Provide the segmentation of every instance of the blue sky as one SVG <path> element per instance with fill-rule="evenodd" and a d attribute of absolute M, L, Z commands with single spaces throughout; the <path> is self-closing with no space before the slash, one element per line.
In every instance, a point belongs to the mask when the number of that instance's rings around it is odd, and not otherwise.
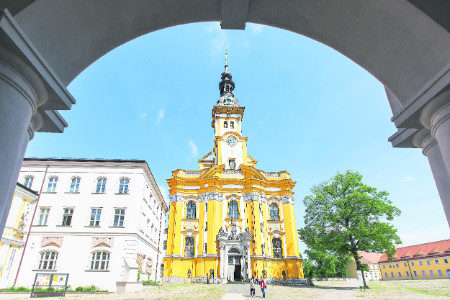
<path fill-rule="evenodd" d="M 198 169 L 197 160 L 213 148 L 213 130 L 211 126 L 211 110 L 219 96 L 218 85 L 224 62 L 224 51 L 228 48 L 230 69 L 236 84 L 235 95 L 246 109 L 243 124 L 243 134 L 248 137 L 248 153 L 258 161 L 258 167 L 266 171 L 287 170 L 297 184 L 295 188 L 297 227 L 303 224 L 304 207 L 302 201 L 312 186 L 330 178 L 339 171 L 356 170 L 363 174 L 366 183 L 389 192 L 390 198 L 403 213 L 394 222 L 405 245 L 449 238 L 449 231 L 443 210 L 427 160 L 418 149 L 393 149 L 386 139 L 396 131 L 390 120 L 391 113 L 382 84 L 360 66 L 336 51 L 316 41 L 287 31 L 249 23 L 245 31 L 221 31 L 218 23 L 197 23 L 170 28 L 145 35 L 115 49 L 90 66 L 70 84 L 69 89 L 78 103 L 69 111 L 61 112 L 70 125 L 63 134 L 38 133 L 28 146 L 26 157 L 52 157 L 146 159 L 163 192 L 167 195 L 166 180 L 174 169 Z"/>

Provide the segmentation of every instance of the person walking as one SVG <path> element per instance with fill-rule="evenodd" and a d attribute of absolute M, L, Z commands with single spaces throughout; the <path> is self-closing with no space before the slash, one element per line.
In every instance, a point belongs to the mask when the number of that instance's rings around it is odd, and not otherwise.
<path fill-rule="evenodd" d="M 266 284 L 263 277 L 261 277 L 260 284 L 261 289 L 263 296 L 263 298 L 265 298 L 265 294 Z"/>
<path fill-rule="evenodd" d="M 255 295 L 255 280 L 253 276 L 252 277 L 250 281 L 250 297 L 254 297 Z"/>

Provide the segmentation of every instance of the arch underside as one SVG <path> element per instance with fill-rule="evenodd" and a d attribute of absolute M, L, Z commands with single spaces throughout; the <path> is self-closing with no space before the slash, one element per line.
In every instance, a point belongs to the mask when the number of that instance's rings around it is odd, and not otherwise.
<path fill-rule="evenodd" d="M 292 31 L 319 41 L 335 49 L 345 55 L 370 72 L 388 88 L 403 106 L 408 103 L 423 86 L 450 64 L 450 37 L 447 30 L 407 0 L 374 0 L 370 1 L 350 0 L 331 1 L 327 0 L 298 1 L 294 0 L 275 1 L 271 0 L 249 0 L 244 22 L 252 22 L 276 27 Z M 225 15 L 231 9 L 233 18 L 237 11 L 243 11 L 236 3 L 247 2 L 232 0 L 194 0 L 190 1 L 180 0 L 129 1 L 123 0 L 107 1 L 66 1 L 36 0 L 15 14 L 15 18 L 34 44 L 64 82 L 68 84 L 81 72 L 92 63 L 111 50 L 137 37 L 150 32 L 176 25 L 206 21 L 222 21 L 231 17 Z"/>

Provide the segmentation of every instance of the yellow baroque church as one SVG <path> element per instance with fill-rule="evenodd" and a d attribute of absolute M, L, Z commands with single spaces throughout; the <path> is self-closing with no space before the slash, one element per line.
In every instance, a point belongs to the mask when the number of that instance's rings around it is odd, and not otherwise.
<path fill-rule="evenodd" d="M 164 260 L 164 276 L 166 281 L 175 281 L 190 277 L 205 282 L 207 275 L 223 282 L 246 280 L 252 276 L 265 277 L 272 280 L 296 281 L 303 277 L 302 260 L 300 255 L 294 208 L 293 188 L 295 184 L 286 171 L 276 172 L 265 172 L 256 168 L 257 161 L 247 154 L 247 138 L 242 136 L 242 121 L 245 107 L 240 106 L 233 93 L 235 87 L 226 59 L 225 70 L 222 74 L 219 85 L 220 97 L 212 111 L 212 124 L 215 134 L 213 150 L 200 159 L 198 171 L 178 170 L 172 172 L 172 178 L 167 180 L 170 188 L 170 206 L 166 256 Z"/>

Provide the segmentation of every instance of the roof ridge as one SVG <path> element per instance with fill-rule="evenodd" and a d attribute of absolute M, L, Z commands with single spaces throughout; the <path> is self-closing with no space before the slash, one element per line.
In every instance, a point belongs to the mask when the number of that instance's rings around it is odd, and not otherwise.
<path fill-rule="evenodd" d="M 399 247 L 395 249 L 399 250 L 397 249 L 402 249 L 412 247 L 418 246 L 422 245 L 431 244 L 447 241 L 449 241 L 450 243 L 450 239 L 445 239 L 441 240 L 432 242 L 429 242 L 418 244 L 407 246 Z"/>

